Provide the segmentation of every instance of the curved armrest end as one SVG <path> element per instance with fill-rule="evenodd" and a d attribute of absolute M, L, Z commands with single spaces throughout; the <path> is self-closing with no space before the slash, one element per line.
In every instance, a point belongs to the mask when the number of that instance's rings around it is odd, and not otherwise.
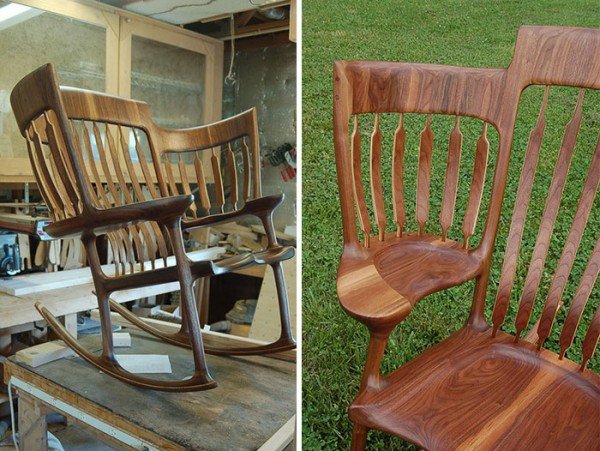
<path fill-rule="evenodd" d="M 339 300 L 342 307 L 348 314 L 372 330 L 392 328 L 406 318 L 412 310 L 413 306 L 410 300 L 393 289 L 381 276 L 370 260 L 363 260 L 347 258 L 342 258 L 337 280 L 337 288 Z"/>

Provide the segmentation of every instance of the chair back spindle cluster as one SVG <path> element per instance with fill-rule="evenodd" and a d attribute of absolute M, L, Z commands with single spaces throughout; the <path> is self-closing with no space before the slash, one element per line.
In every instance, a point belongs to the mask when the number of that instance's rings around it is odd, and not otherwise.
<path fill-rule="evenodd" d="M 42 108 L 23 114 L 27 119 L 20 124 L 27 142 L 30 160 L 51 217 L 57 221 L 75 217 L 85 210 L 110 208 L 180 194 L 195 194 L 195 201 L 184 215 L 184 221 L 197 219 L 210 214 L 238 211 L 244 202 L 261 196 L 260 161 L 256 112 L 252 109 L 223 121 L 194 129 L 192 134 L 158 127 L 152 120 L 149 106 L 145 103 L 79 89 L 59 87 L 61 98 L 53 98 Z M 156 268 L 157 258 L 164 263 L 173 250 L 167 233 L 155 222 L 144 222 L 106 233 L 115 267 L 115 276 Z M 45 100 L 52 96 L 52 89 L 47 92 L 29 93 Z M 60 121 L 56 111 L 63 111 L 67 117 Z M 68 146 L 65 139 L 71 139 L 72 145 Z M 38 85 L 33 90 L 41 91 Z"/>
<path fill-rule="evenodd" d="M 435 138 L 432 126 L 432 115 L 427 113 L 424 127 L 419 135 L 418 160 L 414 216 L 418 229 L 413 232 L 406 230 L 409 197 L 405 190 L 406 177 L 405 172 L 405 155 L 407 147 L 407 131 L 405 125 L 405 113 L 399 113 L 397 126 L 394 132 L 391 150 L 391 164 L 390 183 L 392 196 L 391 209 L 396 237 L 401 237 L 406 233 L 416 233 L 419 237 L 427 233 L 426 225 L 430 221 L 432 162 L 435 144 Z M 385 241 L 388 214 L 384 197 L 385 174 L 382 168 L 385 164 L 386 153 L 384 148 L 379 113 L 375 113 L 373 128 L 370 137 L 369 170 L 370 199 L 374 220 L 370 221 L 369 200 L 365 196 L 364 184 L 367 180 L 362 173 L 361 135 L 359 128 L 359 114 L 353 115 L 353 128 L 350 139 L 351 143 L 353 191 L 353 199 L 359 227 L 362 233 L 364 247 L 369 248 L 372 231 L 376 228 L 379 241 Z M 444 190 L 441 197 L 441 208 L 439 218 L 442 241 L 446 241 L 449 231 L 453 224 L 457 201 L 461 164 L 463 137 L 460 127 L 460 116 L 457 115 L 449 135 L 445 172 Z M 477 222 L 485 184 L 489 150 L 489 142 L 487 138 L 487 124 L 484 120 L 476 145 L 468 199 L 459 199 L 465 202 L 466 208 L 462 223 L 463 248 L 467 248 L 470 238 L 474 233 Z"/>
<path fill-rule="evenodd" d="M 394 245 L 402 240 L 432 240 L 442 247 L 446 241 L 481 262 L 482 272 L 477 277 L 470 322 L 485 327 L 485 301 L 488 291 L 495 299 L 490 323 L 494 336 L 512 314 L 511 301 L 515 285 L 524 284 L 514 315 L 515 342 L 523 339 L 535 316 L 540 318 L 532 327 L 537 347 L 559 349 L 558 355 L 563 358 L 574 341 L 580 322 L 588 328 L 581 346 L 581 367 L 582 371 L 594 352 L 600 333 L 600 311 L 597 281 L 600 266 L 597 193 L 600 177 L 600 140 L 593 114 L 586 115 L 586 103 L 593 109 L 598 107 L 597 91 L 600 87 L 600 58 L 589 59 L 586 55 L 600 54 L 600 34 L 597 30 L 557 27 L 521 27 L 513 60 L 508 69 L 482 69 L 401 63 L 346 61 L 336 62 L 334 80 L 334 115 L 336 158 L 346 254 L 348 259 L 374 259 L 386 245 Z M 532 192 L 539 193 L 537 173 L 548 166 L 550 158 L 541 156 L 547 147 L 556 145 L 548 138 L 547 124 L 554 96 L 572 107 L 572 114 L 552 155 L 557 156 L 539 223 L 530 224 Z M 518 184 L 499 281 L 490 283 L 490 269 L 505 196 L 509 174 L 519 155 L 525 156 L 518 170 Z M 512 142 L 522 93 L 530 86 L 541 86 L 539 112 L 530 132 L 527 145 Z M 572 220 L 560 211 L 564 195 L 566 185 L 578 179 L 568 171 L 579 147 L 586 162 L 591 155 Z M 453 124 L 447 133 L 447 147 L 444 151 L 444 178 L 434 186 L 443 186 L 438 205 L 433 191 L 440 134 L 438 116 L 453 117 Z M 360 125 L 364 117 L 374 117 L 371 129 L 368 178 L 363 168 Z M 409 170 L 406 159 L 412 155 L 418 156 L 415 174 L 414 221 L 410 218 Z M 467 199 L 458 199 L 464 176 L 464 160 L 467 150 L 473 152 Z M 474 149 L 467 138 L 464 118 L 482 121 Z M 417 145 L 412 145 L 408 121 L 416 116 L 422 121 Z M 391 145 L 387 145 L 383 117 L 397 115 Z M 461 246 L 455 246 L 453 225 L 457 211 L 464 211 L 461 223 Z M 523 237 L 537 231 L 528 260 L 523 261 Z M 553 237 L 557 231 L 569 230 L 557 253 L 553 249 Z M 585 259 L 579 280 L 574 280 L 573 268 Z M 433 225 L 432 205 L 439 206 L 439 224 Z M 383 168 L 390 168 L 391 180 L 387 189 Z M 557 313 L 563 301 L 567 309 L 563 319 Z M 474 236 L 479 236 L 478 222 L 482 222 L 480 242 L 473 245 Z M 552 331 L 558 317 L 563 324 L 561 330 Z M 386 233 L 392 216 L 395 233 Z M 586 139 L 578 145 L 578 138 L 585 127 Z M 592 307 L 596 309 L 590 321 L 588 313 Z M 484 214 L 478 214 L 483 204 L 487 206 Z M 357 225 L 364 240 L 360 244 Z M 411 223 L 417 224 L 415 230 L 408 230 Z M 569 63 L 553 64 L 564 59 Z M 385 192 L 391 192 L 389 203 Z"/>

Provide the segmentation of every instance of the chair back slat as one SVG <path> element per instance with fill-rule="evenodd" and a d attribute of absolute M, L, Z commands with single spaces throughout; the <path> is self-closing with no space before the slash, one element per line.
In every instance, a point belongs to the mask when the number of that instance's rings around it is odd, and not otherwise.
<path fill-rule="evenodd" d="M 442 207 L 440 215 L 440 223 L 442 231 L 442 240 L 446 241 L 447 231 L 451 227 L 453 220 L 458 184 L 462 144 L 463 135 L 460 130 L 460 117 L 456 116 L 455 124 L 450 134 L 446 167 L 446 171 L 444 190 L 442 201 Z"/>
<path fill-rule="evenodd" d="M 178 157 L 178 165 L 182 188 L 184 193 L 189 196 L 192 192 L 187 172 L 187 167 L 184 161 L 184 155 L 180 154 Z M 198 217 L 197 212 L 197 208 L 195 203 L 191 203 L 189 210 L 191 210 L 191 215 L 194 219 Z"/>
<path fill-rule="evenodd" d="M 198 182 L 199 191 L 200 195 L 200 201 L 202 206 L 207 212 L 211 212 L 211 204 L 210 199 L 207 188 L 206 179 L 204 172 L 203 164 L 198 154 L 196 154 L 194 161 L 194 165 Z"/>
<path fill-rule="evenodd" d="M 176 181 L 174 173 L 173 164 L 169 158 L 165 158 L 163 165 L 167 176 L 168 184 L 168 189 L 171 195 L 176 196 L 180 194 Z"/>
<path fill-rule="evenodd" d="M 75 179 L 67 151 L 64 145 L 60 143 L 57 134 L 57 130 L 54 123 L 50 118 L 50 114 L 47 110 L 43 115 L 45 122 L 45 131 L 51 149 L 57 149 L 57 152 L 51 152 L 51 160 L 54 165 L 55 170 L 55 174 L 58 178 L 57 182 L 64 196 L 66 195 L 71 207 L 72 215 L 75 215 L 81 211 L 79 207 L 79 196 L 75 184 Z"/>
<path fill-rule="evenodd" d="M 546 200 L 546 204 L 524 285 L 515 323 L 517 340 L 523 331 L 527 327 L 540 282 L 550 243 L 562 195 L 575 146 L 577 135 L 581 124 L 583 100 L 585 90 L 581 89 L 579 93 L 577 103 L 571 120 L 566 127 L 558 159 Z"/>
<path fill-rule="evenodd" d="M 33 123 L 26 135 L 26 138 L 29 145 L 28 149 L 30 157 L 35 163 L 40 176 L 39 181 L 39 187 L 51 214 L 56 215 L 52 217 L 59 219 L 65 219 L 65 205 L 62 198 L 59 193 L 51 175 L 43 153 L 41 139 Z"/>
<path fill-rule="evenodd" d="M 430 188 L 431 169 L 434 135 L 431 126 L 431 115 L 427 115 L 425 127 L 420 134 L 420 144 L 418 168 L 416 208 L 416 217 L 418 225 L 418 231 L 421 236 L 424 232 L 425 225 L 428 220 L 429 216 Z"/>
<path fill-rule="evenodd" d="M 560 358 L 563 358 L 566 352 L 572 344 L 578 326 L 584 309 L 589 299 L 593 288 L 600 273 L 600 237 L 596 242 L 594 249 L 587 265 L 583 273 L 566 317 L 560 337 Z"/>
<path fill-rule="evenodd" d="M 398 125 L 394 134 L 392 170 L 392 182 L 393 210 L 394 220 L 397 227 L 397 236 L 401 238 L 403 231 L 406 218 L 406 210 L 404 194 L 404 158 L 406 143 L 406 130 L 404 126 L 404 116 L 400 113 Z"/>
<path fill-rule="evenodd" d="M 238 183 L 237 170 L 235 156 L 230 143 L 228 143 L 226 152 L 227 166 L 227 171 L 229 179 L 230 191 L 230 200 L 233 208 L 235 211 L 238 207 Z"/>
<path fill-rule="evenodd" d="M 159 180 L 156 169 L 154 164 L 151 166 L 148 165 L 146 155 L 140 143 L 137 131 L 134 127 L 130 131 L 134 138 L 135 146 L 136 153 L 138 157 L 138 161 L 141 167 L 143 175 L 145 179 L 145 185 L 151 193 L 152 198 L 157 198 L 161 197 L 156 189 L 154 180 Z"/>
<path fill-rule="evenodd" d="M 247 143 L 246 137 L 243 137 L 242 142 L 241 151 L 242 155 L 244 176 L 243 185 L 243 200 L 246 201 L 250 199 L 252 186 L 251 183 L 251 173 L 250 166 L 251 168 L 250 160 L 251 162 L 250 150 Z"/>
<path fill-rule="evenodd" d="M 97 122 L 92 122 L 92 136 L 95 142 L 95 146 L 98 151 L 99 158 L 104 175 L 104 180 L 106 180 L 106 184 L 108 191 L 112 198 L 107 207 L 114 205 L 119 206 L 123 205 L 120 199 L 120 195 L 114 182 L 112 176 L 107 157 L 108 152 L 106 150 Z"/>
<path fill-rule="evenodd" d="M 538 344 L 540 348 L 548 337 L 553 324 L 555 313 L 561 300 L 586 226 L 600 181 L 600 138 L 596 147 L 575 215 L 575 219 L 570 230 L 551 285 L 544 307 L 538 328 Z"/>
<path fill-rule="evenodd" d="M 489 142 L 487 138 L 487 123 L 483 122 L 481 133 L 476 145 L 475 159 L 472 179 L 467 206 L 462 226 L 464 247 L 468 249 L 469 240 L 474 233 L 481 203 L 486 175 L 489 151 Z"/>
<path fill-rule="evenodd" d="M 365 201 L 365 197 L 362 178 L 361 155 L 361 138 L 359 130 L 359 123 L 358 116 L 354 115 L 354 128 L 352 134 L 351 156 L 352 160 L 352 179 L 355 205 L 358 213 L 358 217 L 361 229 L 364 236 L 365 244 L 368 248 L 371 229 L 371 225 Z"/>
<path fill-rule="evenodd" d="M 546 87 L 535 127 L 530 134 L 517 191 L 515 205 L 512 215 L 512 220 L 508 236 L 507 245 L 504 255 L 504 260 L 492 317 L 494 335 L 504 321 L 507 311 L 515 279 L 518 257 L 526 219 L 534 178 L 546 125 L 546 111 L 550 88 Z"/>
<path fill-rule="evenodd" d="M 580 369 L 582 371 L 586 368 L 587 364 L 592 357 L 596 349 L 599 340 L 600 334 L 600 306 L 598 306 L 593 317 L 583 341 L 582 350 L 582 363 Z"/>
<path fill-rule="evenodd" d="M 378 230 L 379 240 L 383 241 L 385 236 L 386 220 L 386 215 L 383 198 L 382 171 L 381 165 L 382 155 L 382 137 L 379 122 L 379 114 L 375 114 L 373 130 L 371 134 L 370 147 L 370 171 L 371 193 L 374 215 Z"/>
<path fill-rule="evenodd" d="M 216 149 L 212 149 L 211 163 L 214 181 L 215 183 L 215 191 L 217 208 L 219 213 L 224 212 L 225 202 L 225 197 L 223 180 L 221 172 L 220 155 L 218 155 Z"/>

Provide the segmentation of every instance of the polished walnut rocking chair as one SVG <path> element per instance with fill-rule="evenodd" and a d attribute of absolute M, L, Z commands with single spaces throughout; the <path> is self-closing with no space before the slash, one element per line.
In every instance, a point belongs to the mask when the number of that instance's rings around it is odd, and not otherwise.
<path fill-rule="evenodd" d="M 36 180 L 54 221 L 46 230 L 54 238 L 81 237 L 86 250 L 98 299 L 104 347 L 100 355 L 91 354 L 75 340 L 49 310 L 40 304 L 36 306 L 44 318 L 61 338 L 83 358 L 106 373 L 131 384 L 162 391 L 193 391 L 214 388 L 216 384 L 209 374 L 204 352 L 221 355 L 244 355 L 274 353 L 295 348 L 290 326 L 288 301 L 281 262 L 294 256 L 294 248 L 277 244 L 272 218 L 273 212 L 284 196 L 262 196 L 256 113 L 253 109 L 217 123 L 184 130 L 168 130 L 153 124 L 148 104 L 80 89 L 59 87 L 54 67 L 48 64 L 31 73 L 19 82 L 12 92 L 11 101 L 16 119 L 28 146 L 30 159 Z M 240 347 L 203 347 L 197 304 L 194 299 L 193 284 L 199 278 L 215 276 L 248 266 L 270 264 L 274 271 L 279 302 L 281 333 L 279 339 L 267 345 Z M 178 381 L 157 380 L 129 373 L 119 366 L 114 354 L 110 313 L 111 308 L 140 328 L 168 342 L 192 349 L 195 371 L 191 378 Z M 245 215 L 254 215 L 262 221 L 269 243 L 265 250 L 212 261 L 194 260 L 192 254 L 186 255 L 182 232 L 197 227 L 205 227 L 234 220 Z M 110 298 L 114 292 L 179 281 L 182 324 L 177 334 L 167 334 L 153 327 Z M 102 270 L 96 239 L 105 234 L 116 262 L 114 273 L 108 274 Z M 204 168 L 207 151 L 215 189 L 214 196 L 210 195 L 208 185 L 210 172 Z M 191 188 L 196 183 L 201 203 L 195 204 Z M 226 164 L 223 171 L 218 148 L 225 152 Z M 227 196 L 222 172 L 226 173 L 230 184 Z M 238 167 L 234 148 L 241 153 L 242 167 Z M 243 181 L 238 184 L 238 172 L 243 173 Z"/>
<path fill-rule="evenodd" d="M 600 240 L 597 225 L 587 217 L 600 205 L 594 202 L 600 178 L 600 142 L 596 121 L 591 140 L 597 140 L 594 148 L 586 147 L 585 155 L 591 158 L 582 186 L 574 217 L 562 230 L 569 231 L 557 266 L 550 269 L 552 280 L 538 321 L 525 336 L 538 294 L 555 224 L 566 216 L 558 214 L 564 187 L 568 174 L 582 120 L 585 93 L 600 89 L 600 30 L 572 28 L 526 26 L 519 30 L 513 61 L 507 70 L 380 62 L 336 62 L 334 68 L 334 138 L 345 244 L 336 284 L 341 305 L 348 314 L 367 326 L 371 335 L 360 392 L 348 411 L 354 426 L 352 449 L 364 449 L 367 429 L 378 429 L 402 437 L 425 449 L 600 449 L 600 377 L 585 367 L 593 356 L 600 332 L 600 306 L 594 313 L 581 346 L 581 364 L 566 359 L 588 299 L 599 299 L 595 282 L 600 268 Z M 474 294 L 470 315 L 465 327 L 390 374 L 382 375 L 379 367 L 391 332 L 424 296 L 474 280 Z M 516 315 L 513 333 L 502 332 L 515 282 L 532 188 L 546 127 L 546 112 L 554 85 L 579 88 L 570 98 L 574 110 L 564 132 L 546 199 Z M 546 86 L 540 101 L 540 112 L 526 148 L 512 149 L 525 154 L 490 326 L 484 316 L 492 256 L 505 191 L 517 111 L 522 91 L 530 85 Z M 462 225 L 462 239 L 451 240 L 462 146 L 461 117 L 469 116 L 483 122 L 474 150 L 471 184 Z M 429 217 L 431 167 L 434 139 L 432 114 L 457 117 L 449 135 L 444 186 L 437 232 Z M 408 113 L 427 115 L 420 136 L 416 198 L 416 231 L 408 233 L 403 164 L 408 153 L 406 119 Z M 395 231 L 388 231 L 383 193 L 381 120 L 399 112 L 398 125 L 392 139 L 391 188 Z M 498 147 L 486 218 L 479 245 L 471 246 L 484 190 L 492 127 L 497 131 Z M 591 229 L 595 248 L 584 250 L 583 274 L 572 297 L 563 296 L 583 235 Z M 370 201 L 363 186 L 367 174 L 361 170 L 361 117 L 375 114 L 370 138 Z M 561 333 L 550 336 L 562 300 L 569 306 Z M 554 338 L 558 354 L 543 347 Z M 371 225 L 369 203 L 376 223 Z"/>

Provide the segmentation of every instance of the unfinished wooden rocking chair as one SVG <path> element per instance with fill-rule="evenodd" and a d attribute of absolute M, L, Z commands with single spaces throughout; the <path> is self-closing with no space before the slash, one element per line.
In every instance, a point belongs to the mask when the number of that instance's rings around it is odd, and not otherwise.
<path fill-rule="evenodd" d="M 557 267 L 549 269 L 552 279 L 539 320 L 526 335 L 556 222 L 564 188 L 568 174 L 582 120 L 585 91 L 600 89 L 600 29 L 523 26 L 519 31 L 513 60 L 508 69 L 481 69 L 433 65 L 378 62 L 336 62 L 334 69 L 334 133 L 338 179 L 345 244 L 336 282 L 341 305 L 348 314 L 367 326 L 371 335 L 360 392 L 348 411 L 354 426 L 352 449 L 364 449 L 368 428 L 378 429 L 406 439 L 422 448 L 436 450 L 473 449 L 600 449 L 600 376 L 585 368 L 595 351 L 600 333 L 600 306 L 596 309 L 582 344 L 582 361 L 578 364 L 566 358 L 588 299 L 599 299 L 596 281 L 600 268 L 600 239 L 596 222 L 587 220 L 592 210 L 598 219 L 598 202 L 594 203 L 600 178 L 600 140 L 597 127 L 592 133 L 596 148 L 585 148 L 585 155 L 592 155 L 578 201 L 574 218 L 560 230 L 569 230 Z M 474 280 L 475 285 L 470 317 L 463 328 L 390 374 L 382 375 L 379 367 L 391 332 L 426 295 L 468 282 Z M 520 299 L 513 333 L 502 332 L 514 286 L 531 193 L 546 125 L 546 110 L 554 85 L 580 88 L 570 98 L 574 110 L 562 139 Z M 525 153 L 512 219 L 490 326 L 483 315 L 492 259 L 506 185 L 517 110 L 522 91 L 530 85 L 546 86 L 540 102 L 540 113 L 526 149 L 519 145 L 515 152 Z M 467 116 L 483 121 L 474 153 L 474 167 L 462 227 L 462 240 L 450 240 L 459 177 L 462 140 L 459 118 Z M 429 221 L 431 164 L 433 147 L 432 115 L 449 115 L 457 117 L 448 142 L 445 182 L 438 227 Z M 407 144 L 406 112 L 426 115 L 420 137 L 416 199 L 416 233 L 404 230 L 407 222 L 403 167 Z M 388 113 L 400 113 L 393 139 L 391 170 L 394 232 L 387 229 L 382 173 L 382 135 L 380 123 Z M 495 128 L 499 141 L 489 204 L 480 244 L 472 248 L 469 243 L 475 229 L 483 191 L 489 150 L 488 129 Z M 370 145 L 370 200 L 366 197 L 361 168 L 360 116 L 374 114 Z M 591 226 L 594 249 L 586 249 L 583 274 L 571 299 L 563 295 L 583 236 Z M 568 306 L 562 332 L 551 335 L 555 317 L 563 299 Z M 553 340 L 558 354 L 543 347 Z M 375 226 L 370 225 L 369 206 L 371 201 Z M 356 216 L 363 239 L 357 229 Z"/>
<path fill-rule="evenodd" d="M 83 358 L 106 373 L 134 385 L 164 391 L 195 391 L 216 387 L 206 365 L 204 352 L 223 355 L 242 355 L 271 353 L 295 348 L 290 326 L 288 301 L 281 262 L 294 256 L 294 248 L 277 244 L 272 218 L 273 212 L 283 199 L 283 195 L 262 197 L 256 113 L 254 109 L 217 123 L 184 130 L 166 130 L 153 123 L 149 106 L 144 103 L 80 89 L 59 87 L 54 67 L 48 63 L 21 80 L 12 92 L 11 103 L 21 132 L 27 141 L 31 163 L 37 183 L 54 221 L 46 230 L 54 238 L 80 237 L 86 248 L 99 306 L 103 344 L 102 354 L 94 355 L 81 346 L 47 308 L 38 303 L 37 309 L 59 336 Z M 197 305 L 194 299 L 193 284 L 197 279 L 226 273 L 246 266 L 270 264 L 274 270 L 279 302 L 281 333 L 279 339 L 268 345 L 224 348 L 203 346 Z M 191 348 L 196 370 L 191 378 L 178 381 L 157 380 L 132 374 L 120 367 L 114 355 L 110 314 L 111 307 L 140 328 L 170 343 Z M 262 221 L 269 243 L 265 250 L 212 261 L 196 261 L 185 251 L 182 231 L 235 220 L 244 215 L 254 215 Z M 109 297 L 115 292 L 179 281 L 182 324 L 177 334 L 167 334 L 152 327 Z M 115 274 L 107 274 L 102 270 L 96 238 L 106 234 L 115 260 Z M 202 156 L 211 151 L 209 162 L 216 191 L 212 204 L 207 185 L 210 173 L 204 169 Z M 219 153 L 215 150 L 222 146 L 225 152 L 230 189 L 226 197 Z M 243 180 L 240 187 L 234 148 L 241 152 Z M 191 189 L 192 184 L 198 184 L 201 204 L 195 205 Z"/>

